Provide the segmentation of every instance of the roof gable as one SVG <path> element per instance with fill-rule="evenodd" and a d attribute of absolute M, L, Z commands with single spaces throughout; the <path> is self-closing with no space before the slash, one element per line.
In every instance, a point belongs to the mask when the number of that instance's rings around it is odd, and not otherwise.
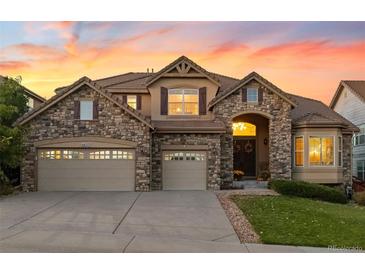
<path fill-rule="evenodd" d="M 122 102 L 119 98 L 113 97 L 110 93 L 106 91 L 100 86 L 87 77 L 82 77 L 74 83 L 66 88 L 56 95 L 38 107 L 27 113 L 21 117 L 16 121 L 16 124 L 23 125 L 45 111 L 49 108 L 69 95 L 76 91 L 81 87 L 86 85 L 98 92 L 103 96 L 114 103 L 120 107 L 126 112 L 152 129 L 153 128 L 149 120 L 143 115 L 127 105 L 127 104 Z"/>
<path fill-rule="evenodd" d="M 346 87 L 356 96 L 363 102 L 365 103 L 365 80 L 342 80 L 339 85 L 333 97 L 329 106 L 333 109 L 336 105 L 344 87 Z"/>
<path fill-rule="evenodd" d="M 251 81 L 254 80 L 263 85 L 273 92 L 286 101 L 294 107 L 296 106 L 295 102 L 289 97 L 288 97 L 286 93 L 276 86 L 255 72 L 251 72 L 251 73 L 236 83 L 236 84 L 229 88 L 223 91 L 219 94 L 210 102 L 209 107 L 210 109 L 216 104 L 231 94 Z"/>
<path fill-rule="evenodd" d="M 168 65 L 162 69 L 158 72 L 154 74 L 154 76 L 149 79 L 146 84 L 148 86 L 152 84 L 162 77 L 203 77 L 207 78 L 214 83 L 219 86 L 221 86 L 218 79 L 211 73 L 204 69 L 188 58 L 184 56 L 181 56 L 173 62 Z"/>

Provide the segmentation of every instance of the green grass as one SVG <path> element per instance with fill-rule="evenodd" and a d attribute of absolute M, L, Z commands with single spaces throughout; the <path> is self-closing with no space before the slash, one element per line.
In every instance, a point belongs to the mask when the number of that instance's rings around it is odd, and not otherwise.
<path fill-rule="evenodd" d="M 278 196 L 233 196 L 233 200 L 243 212 L 253 226 L 255 230 L 260 236 L 263 243 L 272 244 L 294 245 L 305 246 L 317 246 L 322 247 L 335 246 L 343 248 L 360 248 L 365 249 L 365 207 L 337 204 L 296 197 Z"/>

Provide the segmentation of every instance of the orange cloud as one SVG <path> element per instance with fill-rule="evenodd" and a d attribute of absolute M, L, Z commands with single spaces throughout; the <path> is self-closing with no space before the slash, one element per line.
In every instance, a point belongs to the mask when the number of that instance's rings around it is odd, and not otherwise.
<path fill-rule="evenodd" d="M 39 59 L 46 58 L 55 58 L 55 57 L 60 55 L 61 53 L 60 51 L 49 46 L 31 44 L 29 43 L 20 43 L 22 44 L 13 45 L 3 49 L 4 52 L 9 53 L 21 54 L 27 56 L 27 57 L 31 57 Z"/>
<path fill-rule="evenodd" d="M 4 71 L 4 72 L 6 71 L 11 72 L 15 72 L 15 74 L 18 70 L 18 72 L 23 69 L 30 67 L 30 66 L 28 63 L 19 61 L 3 61 L 5 62 L 0 62 L 0 69 Z"/>

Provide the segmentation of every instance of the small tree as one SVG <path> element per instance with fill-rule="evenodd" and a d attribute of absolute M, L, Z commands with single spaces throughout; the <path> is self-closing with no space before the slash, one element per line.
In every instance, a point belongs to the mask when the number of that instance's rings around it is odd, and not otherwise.
<path fill-rule="evenodd" d="M 0 188 L 9 182 L 9 172 L 19 167 L 23 154 L 23 130 L 19 127 L 12 127 L 15 121 L 28 110 L 27 102 L 28 98 L 25 96 L 24 89 L 19 83 L 19 82 L 10 78 L 5 78 L 0 84 Z"/>

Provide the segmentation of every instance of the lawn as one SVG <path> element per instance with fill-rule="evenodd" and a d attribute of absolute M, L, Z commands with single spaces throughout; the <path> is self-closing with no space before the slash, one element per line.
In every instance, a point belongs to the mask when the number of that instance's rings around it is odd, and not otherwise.
<path fill-rule="evenodd" d="M 298 245 L 309 246 L 317 246 L 321 247 L 336 246 L 339 248 L 360 248 L 365 249 L 365 207 L 337 204 L 302 198 L 283 196 L 233 196 L 233 200 L 243 212 L 253 226 L 255 230 L 260 236 L 263 243 L 272 244 Z"/>

